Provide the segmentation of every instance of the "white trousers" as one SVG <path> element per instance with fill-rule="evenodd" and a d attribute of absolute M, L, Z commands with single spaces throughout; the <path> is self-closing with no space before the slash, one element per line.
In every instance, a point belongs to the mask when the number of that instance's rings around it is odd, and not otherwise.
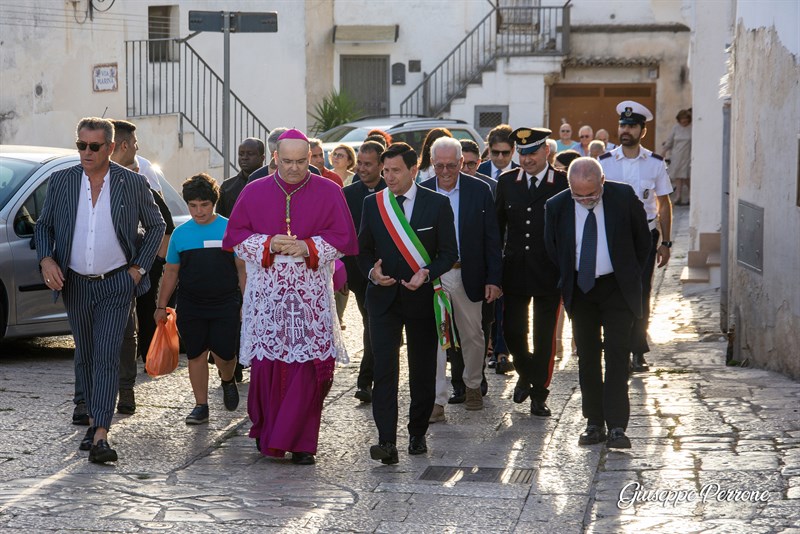
<path fill-rule="evenodd" d="M 463 380 L 467 388 L 479 389 L 481 384 L 484 355 L 484 336 L 482 326 L 482 301 L 472 302 L 467 295 L 464 288 L 460 269 L 453 269 L 441 276 L 442 285 L 450 300 L 459 334 L 459 339 L 464 362 Z M 436 397 L 435 404 L 447 405 L 448 395 L 448 383 L 446 375 L 446 351 L 439 347 L 437 357 Z"/>

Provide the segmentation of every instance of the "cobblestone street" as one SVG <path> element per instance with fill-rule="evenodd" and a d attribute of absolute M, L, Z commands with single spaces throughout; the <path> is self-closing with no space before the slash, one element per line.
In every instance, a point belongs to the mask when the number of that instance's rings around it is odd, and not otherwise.
<path fill-rule="evenodd" d="M 596 532 L 800 532 L 800 384 L 772 371 L 725 366 L 726 341 L 719 332 L 719 292 L 712 290 L 682 298 L 679 278 L 687 250 L 688 208 L 675 209 L 675 246 L 669 267 L 656 271 L 649 374 L 634 375 L 630 382 L 632 416 L 628 430 L 634 448 L 624 452 L 610 451 L 604 445 L 578 446 L 578 436 L 584 430 L 576 360 L 567 338 L 556 365 L 549 402 L 553 418 L 532 417 L 528 403 L 514 404 L 511 399 L 516 376 L 488 373 L 489 389 L 484 411 L 468 412 L 460 404 L 446 407 L 447 422 L 430 425 L 427 455 L 410 456 L 404 451 L 408 388 L 402 377 L 399 439 L 400 463 L 389 467 L 369 459 L 369 446 L 378 440 L 370 408 L 353 398 L 360 356 L 360 318 L 353 298 L 347 310 L 345 331 L 352 363 L 339 368 L 325 406 L 316 466 L 302 466 L 261 456 L 247 435 L 247 371 L 240 389 L 242 400 L 237 412 L 225 412 L 218 377 L 211 371 L 209 424 L 189 428 L 183 419 L 194 404 L 184 358 L 177 372 L 157 380 L 138 374 L 136 415 L 116 417 L 109 438 L 121 457 L 116 466 L 91 465 L 77 446 L 86 428 L 71 425 L 73 365 L 70 350 L 6 354 L 9 345 L 0 345 L 0 526 L 2 532 L 295 532 L 530 532 L 565 533 Z"/>

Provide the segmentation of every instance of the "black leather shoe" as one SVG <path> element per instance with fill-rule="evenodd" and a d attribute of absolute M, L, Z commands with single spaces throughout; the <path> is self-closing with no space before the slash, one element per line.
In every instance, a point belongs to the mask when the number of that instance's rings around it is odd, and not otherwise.
<path fill-rule="evenodd" d="M 96 463 L 117 462 L 118 458 L 116 451 L 110 447 L 106 440 L 100 440 L 92 446 L 89 455 L 89 462 Z"/>
<path fill-rule="evenodd" d="M 454 389 L 451 395 L 448 400 L 448 404 L 460 404 L 465 402 L 466 398 L 466 391 L 461 389 Z"/>
<path fill-rule="evenodd" d="M 497 363 L 495 369 L 495 374 L 505 374 L 514 371 L 514 367 L 510 360 L 504 355 L 498 357 Z"/>
<path fill-rule="evenodd" d="M 85 435 L 81 441 L 79 446 L 79 450 L 85 451 L 89 451 L 92 447 L 93 442 L 96 429 L 96 427 L 89 427 L 86 432 Z"/>
<path fill-rule="evenodd" d="M 136 409 L 136 405 L 134 391 L 131 387 L 128 389 L 120 389 L 118 393 L 118 399 L 117 410 L 119 414 L 131 415 L 135 414 Z"/>
<path fill-rule="evenodd" d="M 488 391 L 488 383 L 486 380 L 485 375 L 482 379 L 480 386 L 481 395 L 485 397 L 487 395 Z"/>
<path fill-rule="evenodd" d="M 411 436 L 409 440 L 408 453 L 411 455 L 419 455 L 424 454 L 428 452 L 425 435 L 420 436 Z"/>
<path fill-rule="evenodd" d="M 77 425 L 83 426 L 87 426 L 90 424 L 89 417 L 87 409 L 85 402 L 81 401 L 76 404 L 73 412 L 72 419 L 72 424 Z"/>
<path fill-rule="evenodd" d="M 235 368 L 234 373 L 234 377 L 237 383 L 242 383 L 243 381 L 243 369 L 244 369 L 241 363 L 237 362 Z"/>
<path fill-rule="evenodd" d="M 531 414 L 544 417 L 548 417 L 552 415 L 551 411 L 547 405 L 545 401 L 531 398 Z"/>
<path fill-rule="evenodd" d="M 354 397 L 364 403 L 372 403 L 372 387 L 367 387 L 365 388 L 358 388 L 354 395 Z"/>
<path fill-rule="evenodd" d="M 255 438 L 255 442 L 256 448 L 259 452 L 261 452 L 260 445 L 260 438 Z"/>
<path fill-rule="evenodd" d="M 291 459 L 292 463 L 299 465 L 311 465 L 315 464 L 315 458 L 313 454 L 302 452 L 292 452 L 292 457 Z"/>
<path fill-rule="evenodd" d="M 648 364 L 645 359 L 643 354 L 639 353 L 634 353 L 632 356 L 632 372 L 649 372 L 650 369 Z"/>
<path fill-rule="evenodd" d="M 386 442 L 381 442 L 377 445 L 370 446 L 370 457 L 374 460 L 378 460 L 387 465 L 397 464 L 399 462 L 397 449 L 394 443 Z"/>
<path fill-rule="evenodd" d="M 603 426 L 589 424 L 584 432 L 580 436 L 578 441 L 579 445 L 591 445 L 601 443 L 607 438 Z"/>
<path fill-rule="evenodd" d="M 523 402 L 529 397 L 530 391 L 530 387 L 526 384 L 520 379 L 517 383 L 514 389 L 513 396 L 513 401 L 518 404 Z"/>
<path fill-rule="evenodd" d="M 631 448 L 631 443 L 629 438 L 625 434 L 624 430 L 620 427 L 611 429 L 608 437 L 607 444 L 607 448 L 629 449 Z"/>

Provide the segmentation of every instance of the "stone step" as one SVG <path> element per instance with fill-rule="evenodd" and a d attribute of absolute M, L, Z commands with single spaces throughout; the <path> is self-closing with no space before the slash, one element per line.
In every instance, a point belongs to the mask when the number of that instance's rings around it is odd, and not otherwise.
<path fill-rule="evenodd" d="M 710 273 L 708 267 L 691 267 L 687 266 L 683 268 L 680 279 L 682 284 L 693 283 L 708 283 L 710 279 Z"/>
<path fill-rule="evenodd" d="M 717 266 L 721 266 L 721 254 L 719 250 L 715 251 L 709 252 L 708 256 L 706 260 L 706 264 L 708 267 Z"/>

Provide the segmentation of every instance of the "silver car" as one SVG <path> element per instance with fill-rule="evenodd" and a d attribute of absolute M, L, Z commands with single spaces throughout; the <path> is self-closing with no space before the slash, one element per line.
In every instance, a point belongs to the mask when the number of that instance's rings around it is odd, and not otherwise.
<path fill-rule="evenodd" d="M 79 157 L 76 149 L 68 149 L 28 146 L 0 145 L 0 339 L 10 338 L 70 334 L 70 329 L 62 301 L 53 302 L 53 292 L 46 287 L 40 276 L 33 236 L 35 224 L 44 204 L 49 178 L 53 172 L 79 164 Z M 186 205 L 174 188 L 164 180 L 160 180 L 164 197 L 173 217 L 176 226 L 190 218 Z"/>

